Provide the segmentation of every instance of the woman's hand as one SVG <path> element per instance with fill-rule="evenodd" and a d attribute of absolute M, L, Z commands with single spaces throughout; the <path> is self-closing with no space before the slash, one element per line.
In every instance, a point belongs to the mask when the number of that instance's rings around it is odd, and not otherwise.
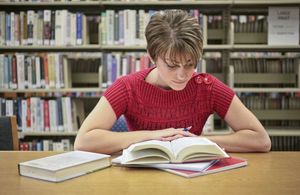
<path fill-rule="evenodd" d="M 187 129 L 185 128 L 169 128 L 167 129 L 152 131 L 153 135 L 152 139 L 156 140 L 165 141 L 170 141 L 183 137 L 193 137 L 198 136 L 188 131 L 186 131 L 190 129 L 185 130 Z"/>

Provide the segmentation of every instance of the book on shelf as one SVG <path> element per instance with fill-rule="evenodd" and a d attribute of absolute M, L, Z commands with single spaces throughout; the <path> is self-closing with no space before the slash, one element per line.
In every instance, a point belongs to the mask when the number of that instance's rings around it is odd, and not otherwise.
<path fill-rule="evenodd" d="M 125 165 L 121 164 L 122 158 L 122 156 L 118 156 L 120 157 L 117 157 L 112 160 L 112 164 L 116 166 L 134 167 L 141 168 L 149 168 L 168 169 L 184 170 L 197 171 L 203 171 L 207 169 L 211 166 L 219 160 L 210 160 L 201 162 L 189 163 L 178 163 L 174 164 L 168 163 L 164 163 L 146 164 L 133 164 Z"/>
<path fill-rule="evenodd" d="M 24 151 L 53 151 L 60 152 L 73 151 L 74 149 L 73 142 L 75 141 L 71 141 L 71 138 L 67 138 L 63 139 L 59 139 L 61 140 L 53 139 L 40 139 L 26 140 L 20 140 L 19 146 L 19 150 Z"/>
<path fill-rule="evenodd" d="M 202 171 L 185 170 L 175 169 L 167 169 L 161 168 L 159 169 L 170 173 L 171 173 L 188 178 L 192 178 L 193 177 L 206 175 L 220 172 L 238 168 L 247 166 L 248 162 L 244 159 L 239 158 L 235 157 L 231 157 L 229 158 L 225 158 L 218 160 L 217 161 L 217 162 L 213 164 L 206 169 Z"/>
<path fill-rule="evenodd" d="M 136 143 L 131 145 L 127 148 L 123 150 L 122 159 L 121 164 L 136 164 L 171 163 L 195 162 L 202 161 L 220 159 L 230 157 L 227 153 L 215 143 L 211 141 L 206 138 L 200 137 L 185 137 L 170 141 L 163 141 L 153 140 Z"/>
<path fill-rule="evenodd" d="M 87 174 L 110 166 L 111 164 L 110 159 L 110 155 L 101 154 L 82 151 L 73 151 L 59 154 L 37 159 L 19 163 L 18 166 L 19 175 L 53 182 L 60 182 L 69 179 Z"/>

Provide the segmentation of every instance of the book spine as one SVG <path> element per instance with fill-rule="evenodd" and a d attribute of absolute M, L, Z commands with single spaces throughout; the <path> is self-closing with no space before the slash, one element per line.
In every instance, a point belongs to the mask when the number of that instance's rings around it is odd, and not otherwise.
<path fill-rule="evenodd" d="M 37 33 L 36 31 L 37 39 L 36 37 L 37 41 L 37 45 L 43 45 L 44 41 L 44 11 L 38 11 L 36 15 L 37 15 L 36 20 L 36 25 L 37 27 L 36 26 Z"/>
<path fill-rule="evenodd" d="M 3 88 L 5 88 L 4 83 L 4 54 L 0 54 L 0 86 L 1 90 Z M 0 112 L 1 114 L 1 109 Z"/>
<path fill-rule="evenodd" d="M 27 103 L 27 107 L 26 112 L 27 110 L 26 117 L 26 131 L 31 131 L 31 107 L 30 102 L 31 104 L 30 98 L 27 98 L 26 101 Z"/>
<path fill-rule="evenodd" d="M 35 15 L 34 11 L 30 10 L 28 10 L 27 13 L 27 44 L 29 45 L 33 45 L 33 38 L 34 22 L 34 13 Z"/>
<path fill-rule="evenodd" d="M 82 33 L 83 22 L 83 18 L 81 13 L 76 13 L 76 43 L 77 45 L 81 45 L 83 44 Z"/>
<path fill-rule="evenodd" d="M 51 18 L 50 20 L 51 24 L 50 22 L 51 26 L 50 24 L 51 28 L 50 45 L 55 45 L 55 41 L 56 37 L 55 38 L 56 31 L 55 26 L 56 28 L 56 16 L 55 18 L 56 13 L 55 11 L 51 11 Z"/>
<path fill-rule="evenodd" d="M 36 73 L 36 88 L 41 88 L 41 69 L 40 58 L 39 56 L 35 56 L 35 60 L 36 70 L 35 75 Z"/>
<path fill-rule="evenodd" d="M 13 89 L 17 89 L 18 87 L 18 82 L 17 67 L 17 60 L 16 55 L 13 55 L 12 58 L 12 83 L 11 88 Z"/>
<path fill-rule="evenodd" d="M 8 12 L 6 15 L 6 34 L 5 32 L 6 38 L 5 36 L 6 41 L 6 45 L 9 45 L 7 46 L 11 45 L 11 16 Z"/>
<path fill-rule="evenodd" d="M 25 59 L 23 54 L 18 54 L 16 55 L 17 57 L 17 68 L 18 84 L 18 88 L 21 89 L 25 89 L 25 85 L 24 84 L 25 82 L 24 67 L 25 66 L 24 61 Z"/>
<path fill-rule="evenodd" d="M 15 43 L 15 34 L 14 36 L 15 30 L 15 14 L 14 12 L 10 12 L 10 41 L 11 45 L 13 45 L 14 47 Z"/>
<path fill-rule="evenodd" d="M 43 35 L 43 39 L 44 45 L 50 45 L 51 35 L 51 10 L 44 10 L 44 16 L 43 20 L 44 20 L 43 28 L 44 32 Z"/>
<path fill-rule="evenodd" d="M 50 129 L 49 113 L 49 102 L 48 100 L 44 100 L 43 104 L 44 103 L 43 107 L 44 105 L 44 129 L 45 131 L 49 131 Z"/>
<path fill-rule="evenodd" d="M 0 11 L 0 45 L 2 46 L 6 44 L 5 34 L 6 28 L 6 20 L 5 13 L 4 11 Z"/>

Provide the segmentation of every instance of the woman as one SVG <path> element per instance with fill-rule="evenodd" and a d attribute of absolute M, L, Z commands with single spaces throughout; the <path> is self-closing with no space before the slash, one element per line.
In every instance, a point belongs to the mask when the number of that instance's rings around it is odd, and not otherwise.
<path fill-rule="evenodd" d="M 195 69 L 203 51 L 203 41 L 199 25 L 196 19 L 181 10 L 167 10 L 153 14 L 146 28 L 147 50 L 155 67 L 140 71 L 120 78 L 109 88 L 108 88 L 95 107 L 82 124 L 75 141 L 75 149 L 110 154 L 121 150 L 134 143 L 149 140 L 158 140 L 169 141 L 186 136 L 200 136 L 204 125 L 209 115 L 215 112 L 234 130 L 234 134 L 218 136 L 208 136 L 209 139 L 218 144 L 229 152 L 269 152 L 271 145 L 269 137 L 264 128 L 254 115 L 245 107 L 231 89 L 210 74 L 196 74 Z M 117 119 L 121 114 L 125 116 L 130 131 L 121 133 L 109 131 Z M 185 131 L 186 127 L 190 131 Z"/>

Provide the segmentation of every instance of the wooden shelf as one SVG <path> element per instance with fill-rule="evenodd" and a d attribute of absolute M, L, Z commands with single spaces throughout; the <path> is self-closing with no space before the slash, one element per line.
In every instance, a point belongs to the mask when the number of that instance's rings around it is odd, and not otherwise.
<path fill-rule="evenodd" d="M 50 93 L 48 92 L 52 93 L 53 91 L 53 93 L 57 92 L 61 93 L 76 92 L 103 92 L 104 90 L 105 89 L 95 88 L 67 88 L 63 89 L 15 89 L 17 90 L 9 89 L 0 89 L 0 93 Z"/>
<path fill-rule="evenodd" d="M 30 52 L 34 51 L 77 51 L 96 52 L 108 50 L 111 51 L 146 51 L 146 46 L 138 45 L 129 46 L 123 45 L 83 45 L 81 46 L 0 46 L 0 51 L 12 51 L 10 52 L 19 51 L 25 52 L 30 51 Z M 245 44 L 236 45 L 224 44 L 218 45 L 204 45 L 204 51 L 216 51 L 229 50 L 234 52 L 237 51 L 242 51 L 246 52 L 253 51 L 283 51 L 300 52 L 300 45 L 282 45 L 275 46 L 267 45 Z"/>
<path fill-rule="evenodd" d="M 287 59 L 296 58 L 300 58 L 300 53 L 299 56 L 243 56 L 239 57 L 235 56 L 229 58 L 231 59 Z"/>
<path fill-rule="evenodd" d="M 83 46 L 0 46 L 0 51 L 20 51 L 24 52 L 31 51 L 29 52 L 36 51 L 83 51 L 96 52 L 108 50 L 109 51 L 146 51 L 146 46 L 136 45 L 131 46 L 121 45 L 85 45 Z M 212 51 L 229 50 L 232 48 L 231 45 L 204 45 L 204 50 L 208 51 Z"/>
<path fill-rule="evenodd" d="M 300 120 L 300 110 L 281 110 L 277 109 L 263 110 L 258 110 L 250 109 L 257 118 L 261 120 Z"/>
<path fill-rule="evenodd" d="M 122 51 L 126 50 L 130 51 L 134 50 L 133 51 L 141 50 L 139 51 L 146 51 L 146 46 L 138 45 L 129 46 L 123 45 L 102 45 L 101 48 L 103 50 L 107 50 L 112 51 L 116 50 L 117 51 Z M 219 45 L 205 45 L 204 47 L 204 51 L 213 51 L 228 50 L 232 49 L 232 46 L 227 44 L 221 44 Z"/>
<path fill-rule="evenodd" d="M 175 6 L 179 5 L 182 6 L 201 5 L 228 5 L 232 4 L 232 0 L 207 0 L 191 1 L 193 0 L 187 1 L 175 1 L 177 0 L 169 1 L 141 1 L 135 0 L 137 1 L 129 2 L 125 2 L 119 1 L 121 2 L 104 1 L 103 0 L 101 4 L 104 6 L 123 6 L 121 7 L 128 6 L 164 6 L 162 5 L 170 6 Z"/>
<path fill-rule="evenodd" d="M 32 136 L 36 137 L 45 136 L 76 136 L 78 131 L 70 132 L 57 132 L 59 131 L 51 132 L 52 131 L 48 132 L 32 132 L 28 131 L 30 132 L 18 132 L 18 136 L 19 138 L 23 138 L 27 136 Z"/>
<path fill-rule="evenodd" d="M 267 129 L 268 134 L 271 136 L 300 136 L 300 129 Z"/>
<path fill-rule="evenodd" d="M 254 44 L 242 44 L 238 45 L 236 44 L 232 46 L 232 51 L 252 51 L 250 52 L 257 51 L 287 51 L 300 52 L 300 45 L 268 45 L 264 44 L 260 45 Z"/>
<path fill-rule="evenodd" d="M 278 0 L 233 0 L 233 5 L 238 5 L 236 6 L 243 5 L 289 5 L 300 4 L 299 0 L 284 0 L 286 1 Z"/>
<path fill-rule="evenodd" d="M 100 45 L 79 45 L 75 46 L 0 46 L 0 51 L 14 51 L 12 52 L 19 51 L 26 52 L 31 51 L 29 52 L 36 51 L 38 52 L 43 51 L 80 51 L 99 52 L 100 50 Z"/>
<path fill-rule="evenodd" d="M 134 45 L 130 46 L 124 45 L 102 45 L 101 48 L 102 50 L 117 51 L 125 51 L 123 50 L 130 51 L 138 51 L 136 50 L 142 51 L 146 51 L 146 46 L 140 45 Z"/>
<path fill-rule="evenodd" d="M 297 76 L 294 72 L 294 74 L 290 73 L 234 73 L 234 83 L 237 84 L 282 84 L 295 84 Z"/>
<path fill-rule="evenodd" d="M 71 7 L 80 6 L 100 6 L 101 4 L 101 2 L 99 1 L 86 1 L 82 2 L 0 2 L 0 6 L 20 7 L 44 7 L 51 6 L 60 7 L 73 6 Z"/>
<path fill-rule="evenodd" d="M 291 5 L 300 4 L 298 0 L 288 0 L 284 1 L 280 0 L 205 0 L 191 1 L 193 0 L 187 1 L 175 1 L 177 0 L 169 1 L 140 1 L 126 2 L 122 1 L 118 2 L 112 1 L 102 1 L 94 1 L 72 2 L 0 2 L 0 6 L 6 6 L 21 7 L 28 6 L 32 7 L 34 6 L 38 7 L 49 6 L 55 6 L 59 7 L 64 6 L 117 6 L 154 6 L 167 5 L 165 6 L 187 5 L 232 5 L 236 6 L 247 5 L 251 5 L 255 6 L 262 5 Z"/>
<path fill-rule="evenodd" d="M 203 135 L 207 136 L 222 135 L 228 135 L 233 133 L 233 131 L 229 129 L 223 129 L 221 130 L 216 130 L 212 132 L 203 132 Z"/>
<path fill-rule="evenodd" d="M 236 92 L 246 92 L 261 93 L 261 92 L 266 93 L 279 92 L 277 93 L 294 92 L 300 92 L 300 88 L 234 88 L 232 89 Z"/>

